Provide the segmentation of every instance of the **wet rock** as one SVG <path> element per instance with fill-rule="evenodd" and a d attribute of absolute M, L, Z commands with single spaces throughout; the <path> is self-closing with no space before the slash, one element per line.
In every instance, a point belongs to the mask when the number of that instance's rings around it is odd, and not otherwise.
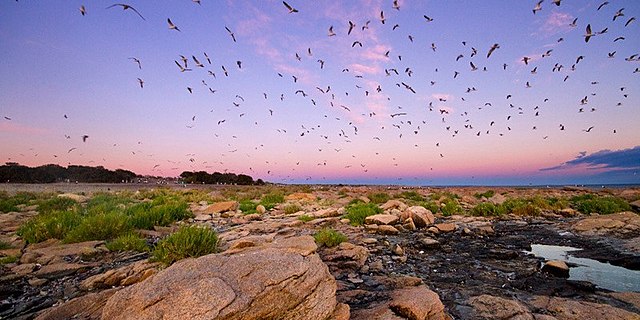
<path fill-rule="evenodd" d="M 145 260 L 142 260 L 129 265 L 124 266 L 117 269 L 113 269 L 101 274 L 90 277 L 80 283 L 80 288 L 84 290 L 91 290 L 109 288 L 116 286 L 125 286 L 140 282 L 153 275 L 158 272 L 159 264 L 157 263 L 151 263 Z"/>
<path fill-rule="evenodd" d="M 30 286 L 35 287 L 39 287 L 45 285 L 49 280 L 46 279 L 32 278 L 27 281 Z"/>
<path fill-rule="evenodd" d="M 530 320 L 534 320 L 533 316 L 527 307 L 523 304 L 517 301 L 489 295 L 481 295 L 479 296 L 474 296 L 467 300 L 467 305 L 471 308 L 460 307 L 459 309 L 463 310 L 462 314 L 465 318 L 481 320 L 497 319 Z"/>
<path fill-rule="evenodd" d="M 91 293 L 71 300 L 60 305 L 46 310 L 34 319 L 38 320 L 78 319 L 93 320 L 100 319 L 103 308 L 109 298 L 119 290 L 117 289 L 110 289 L 95 293 Z"/>
<path fill-rule="evenodd" d="M 419 242 L 423 248 L 428 249 L 432 249 L 436 248 L 440 246 L 440 243 L 436 240 L 432 238 L 428 237 L 424 237 L 419 240 Z"/>
<path fill-rule="evenodd" d="M 45 265 L 46 264 L 60 262 L 65 262 L 64 257 L 73 257 L 78 256 L 87 257 L 91 257 L 102 254 L 109 251 L 104 246 L 104 241 L 91 241 L 67 244 L 62 244 L 59 240 L 51 239 L 40 243 L 27 246 L 23 255 L 20 260 L 21 263 L 37 263 Z"/>
<path fill-rule="evenodd" d="M 632 305 L 637 308 L 640 309 L 640 292 L 612 292 L 608 294 L 608 295 L 615 298 L 616 299 Z"/>
<path fill-rule="evenodd" d="M 452 223 L 440 223 L 435 225 L 435 227 L 441 232 L 450 232 L 455 231 L 457 227 L 456 224 Z"/>
<path fill-rule="evenodd" d="M 348 242 L 344 242 L 333 248 L 326 249 L 322 260 L 333 270 L 339 271 L 340 270 L 357 270 L 363 267 L 369 255 L 368 249 L 364 247 L 355 245 Z"/>
<path fill-rule="evenodd" d="M 380 206 L 381 209 L 387 211 L 385 210 L 397 209 L 401 211 L 402 211 L 406 210 L 408 206 L 402 202 L 398 200 L 388 200 L 388 201 Z"/>
<path fill-rule="evenodd" d="M 194 259 L 187 259 L 177 263 L 145 281 L 123 289 L 112 296 L 107 302 L 102 314 L 103 319 L 214 318 L 221 319 L 299 318 L 320 319 L 328 319 L 333 313 L 337 306 L 335 295 L 336 282 L 318 256 L 307 248 L 316 246 L 311 236 L 302 236 L 274 242 L 257 248 L 247 248 L 239 254 L 213 254 Z"/>
<path fill-rule="evenodd" d="M 400 256 L 404 256 L 405 252 L 402 247 L 398 244 L 394 245 L 392 251 L 395 255 Z"/>
<path fill-rule="evenodd" d="M 448 319 L 448 317 L 444 311 L 444 306 L 436 293 L 430 290 L 425 285 L 420 285 L 420 286 L 396 290 L 392 294 L 392 300 L 389 305 L 389 307 L 395 314 L 408 319 L 443 320 Z"/>
<path fill-rule="evenodd" d="M 632 212 L 623 212 L 614 214 L 593 216 L 582 219 L 572 225 L 572 229 L 586 235 L 593 235 L 602 236 L 607 235 L 620 237 L 635 236 L 640 232 L 640 215 Z"/>
<path fill-rule="evenodd" d="M 212 219 L 212 216 L 209 214 L 196 214 L 194 218 L 195 221 L 207 221 Z"/>
<path fill-rule="evenodd" d="M 399 219 L 397 216 L 389 214 L 375 214 L 377 215 L 372 215 L 365 218 L 365 223 L 368 224 L 386 225 L 390 225 L 396 223 Z"/>
<path fill-rule="evenodd" d="M 545 263 L 541 271 L 546 272 L 559 277 L 565 278 L 569 278 L 569 268 L 567 264 L 563 261 L 559 260 L 553 260 Z"/>
<path fill-rule="evenodd" d="M 630 205 L 634 210 L 639 211 L 640 211 L 640 200 L 635 200 L 637 201 L 630 202 Z"/>
<path fill-rule="evenodd" d="M 413 206 L 408 208 L 405 212 L 411 218 L 412 218 L 417 228 L 424 228 L 434 223 L 435 218 L 431 211 L 421 206 Z"/>
<path fill-rule="evenodd" d="M 627 311 L 613 306 L 591 302 L 572 300 L 565 298 L 542 296 L 536 296 L 528 303 L 537 308 L 547 310 L 548 314 L 553 316 L 559 320 L 599 319 L 606 319 L 635 320 L 639 319 L 638 314 Z"/>
<path fill-rule="evenodd" d="M 35 276 L 39 278 L 54 279 L 74 274 L 76 272 L 88 269 L 90 266 L 84 264 L 72 263 L 68 263 L 60 262 L 62 263 L 57 263 L 46 265 L 41 268 L 34 273 Z"/>
<path fill-rule="evenodd" d="M 388 225 L 381 225 L 377 227 L 376 233 L 384 235 L 395 235 L 399 233 L 399 230 L 392 226 Z"/>
<path fill-rule="evenodd" d="M 204 211 L 204 213 L 211 214 L 216 214 L 224 212 L 233 211 L 237 210 L 240 204 L 236 201 L 226 201 L 224 202 L 219 202 L 209 205 Z"/>
<path fill-rule="evenodd" d="M 374 280 L 382 284 L 386 287 L 394 289 L 399 289 L 409 287 L 414 287 L 423 284 L 423 282 L 421 278 L 411 276 L 401 275 L 394 275 L 390 276 L 375 276 Z"/>

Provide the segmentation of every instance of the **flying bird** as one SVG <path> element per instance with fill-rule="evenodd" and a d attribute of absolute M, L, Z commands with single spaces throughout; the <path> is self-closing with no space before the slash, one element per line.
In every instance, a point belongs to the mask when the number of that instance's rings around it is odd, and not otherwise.
<path fill-rule="evenodd" d="M 226 31 L 228 32 L 231 37 L 234 43 L 235 41 L 236 43 L 236 39 L 234 34 L 226 25 L 225 27 Z"/>
<path fill-rule="evenodd" d="M 333 26 L 330 26 L 328 30 L 328 35 L 329 37 L 334 36 L 336 36 L 336 34 L 333 29 Z"/>
<path fill-rule="evenodd" d="M 141 88 L 143 88 L 144 82 L 141 78 L 137 78 L 138 81 Z"/>
<path fill-rule="evenodd" d="M 138 64 L 139 69 L 141 69 L 141 61 L 138 59 L 134 57 L 130 57 L 127 59 L 130 59 L 134 61 L 134 62 Z"/>
<path fill-rule="evenodd" d="M 119 6 L 123 8 L 123 10 L 127 10 L 130 9 L 140 16 L 143 20 L 146 20 L 135 8 L 130 5 L 127 4 L 117 3 L 107 7 L 106 9 L 113 8 L 111 7 Z"/>
<path fill-rule="evenodd" d="M 539 0 L 533 9 L 533 14 L 536 14 L 536 12 L 541 10 L 542 8 L 541 4 L 542 4 L 544 0 L 540 0 L 540 2 Z"/>
<path fill-rule="evenodd" d="M 298 11 L 298 10 L 290 6 L 287 2 L 283 1 L 284 6 L 289 10 L 289 13 L 297 13 Z"/>
<path fill-rule="evenodd" d="M 83 142 L 87 142 L 85 141 L 90 137 L 87 135 L 83 135 L 82 138 Z"/>
<path fill-rule="evenodd" d="M 79 9 L 80 12 L 82 16 L 85 16 L 86 14 L 86 9 L 84 5 L 81 5 Z"/>
<path fill-rule="evenodd" d="M 608 1 L 604 1 L 603 3 L 598 6 L 597 11 L 601 10 L 600 9 L 606 5 L 610 4 L 609 3 Z"/>
<path fill-rule="evenodd" d="M 172 30 L 172 29 L 178 31 L 182 31 L 168 18 L 167 20 L 169 29 Z"/>
<path fill-rule="evenodd" d="M 584 36 L 585 38 L 585 42 L 587 43 L 591 37 L 595 35 L 594 33 L 593 35 L 590 24 L 588 24 L 586 28 L 586 32 Z"/>
<path fill-rule="evenodd" d="M 487 56 L 488 59 L 492 53 L 497 49 L 500 48 L 499 44 L 495 43 L 494 43 L 489 50 Z"/>

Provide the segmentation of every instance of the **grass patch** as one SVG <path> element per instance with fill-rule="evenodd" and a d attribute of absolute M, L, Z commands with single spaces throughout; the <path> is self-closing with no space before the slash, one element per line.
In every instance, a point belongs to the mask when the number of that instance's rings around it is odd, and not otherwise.
<path fill-rule="evenodd" d="M 484 198 L 488 199 L 494 196 L 495 195 L 495 191 L 493 190 L 489 190 L 482 193 L 475 193 L 474 196 L 475 197 L 478 199 L 480 199 Z"/>
<path fill-rule="evenodd" d="M 239 203 L 239 208 L 242 212 L 244 214 L 252 214 L 257 212 L 256 208 L 258 204 L 252 200 L 241 200 Z"/>
<path fill-rule="evenodd" d="M 402 192 L 395 197 L 400 198 L 402 198 L 410 201 L 417 202 L 423 202 L 427 201 L 427 198 L 420 194 L 414 191 L 404 191 Z"/>
<path fill-rule="evenodd" d="M 0 265 L 3 265 L 17 262 L 18 261 L 18 257 L 14 256 L 5 256 L 0 258 Z"/>
<path fill-rule="evenodd" d="M 39 201 L 38 206 L 38 211 L 40 214 L 44 214 L 56 211 L 67 211 L 78 205 L 77 201 L 70 198 L 64 197 L 57 197 L 57 196 L 50 199 L 44 200 Z"/>
<path fill-rule="evenodd" d="M 146 243 L 145 239 L 134 233 L 128 233 L 122 235 L 118 237 L 113 240 L 106 243 L 106 247 L 111 251 L 128 251 L 145 252 L 150 250 Z"/>
<path fill-rule="evenodd" d="M 366 196 L 371 200 L 372 203 L 377 204 L 382 204 L 386 202 L 391 199 L 391 197 L 388 193 L 382 192 L 378 192 L 380 193 L 371 193 Z"/>
<path fill-rule="evenodd" d="M 217 252 L 218 248 L 218 236 L 215 231 L 207 227 L 191 226 L 183 226 L 176 232 L 170 235 L 166 238 L 160 241 L 153 252 L 151 260 L 162 262 L 166 267 L 179 260 L 190 257 L 197 257 Z"/>
<path fill-rule="evenodd" d="M 263 195 L 260 202 L 267 210 L 273 209 L 277 204 L 285 202 L 284 201 L 284 196 L 282 193 L 278 192 L 270 192 L 270 193 Z"/>
<path fill-rule="evenodd" d="M 492 203 L 486 202 L 484 202 L 477 205 L 471 209 L 470 213 L 474 216 L 485 216 L 483 217 L 499 216 L 506 213 L 505 209 L 501 206 L 497 206 Z"/>
<path fill-rule="evenodd" d="M 6 242 L 7 241 L 0 240 L 0 250 L 12 249 L 13 247 L 10 243 Z"/>
<path fill-rule="evenodd" d="M 333 247 L 338 245 L 343 242 L 347 241 L 347 237 L 343 234 L 333 229 L 329 228 L 325 228 L 314 234 L 314 238 L 316 243 L 320 246 Z"/>
<path fill-rule="evenodd" d="M 84 209 L 86 214 L 89 215 L 102 214 L 110 212 L 120 211 L 128 205 L 133 202 L 132 198 L 124 194 L 120 193 L 97 193 L 88 201 Z"/>
<path fill-rule="evenodd" d="M 630 205 L 624 200 L 620 198 L 611 196 L 600 196 L 589 194 L 585 195 L 575 196 L 570 199 L 571 205 L 574 209 L 585 214 L 597 213 L 600 214 L 610 214 L 625 211 L 631 211 Z"/>
<path fill-rule="evenodd" d="M 297 212 L 302 211 L 302 207 L 296 204 L 289 204 L 291 205 L 286 205 L 284 208 L 284 213 L 287 214 L 293 214 Z"/>
<path fill-rule="evenodd" d="M 126 213 L 129 218 L 130 223 L 133 228 L 150 230 L 155 226 L 166 226 L 176 221 L 179 221 L 194 216 L 188 209 L 188 204 L 181 200 L 170 200 L 163 198 L 159 198 L 149 202 L 139 203 L 127 209 Z"/>
<path fill-rule="evenodd" d="M 356 203 L 351 205 L 350 205 L 345 208 L 346 213 L 343 217 L 350 220 L 350 224 L 354 226 L 358 226 L 364 224 L 366 217 L 377 214 L 382 213 L 382 209 L 378 207 L 378 205 L 371 203 Z"/>
<path fill-rule="evenodd" d="M 314 217 L 307 215 L 300 215 L 299 217 L 298 215 L 298 220 L 305 222 L 308 222 L 314 220 Z"/>
<path fill-rule="evenodd" d="M 444 216 L 448 216 L 460 213 L 463 211 L 457 200 L 453 198 L 449 198 L 447 199 L 441 203 L 440 210 Z"/>
<path fill-rule="evenodd" d="M 18 229 L 17 233 L 25 241 L 30 244 L 41 242 L 45 240 L 53 238 L 58 239 L 64 239 L 68 233 L 75 228 L 82 222 L 83 218 L 77 211 L 60 211 L 36 216 L 24 224 Z"/>
<path fill-rule="evenodd" d="M 114 239 L 130 231 L 131 227 L 125 213 L 119 212 L 109 212 L 85 217 L 78 225 L 66 234 L 63 240 L 67 243 L 71 243 L 95 240 L 105 240 Z"/>
<path fill-rule="evenodd" d="M 13 196 L 9 196 L 7 192 L 0 193 L 0 212 L 8 213 L 9 212 L 14 212 L 19 211 L 18 206 L 20 205 L 29 204 L 32 200 L 36 200 L 37 196 L 33 193 L 27 192 L 18 192 Z"/>

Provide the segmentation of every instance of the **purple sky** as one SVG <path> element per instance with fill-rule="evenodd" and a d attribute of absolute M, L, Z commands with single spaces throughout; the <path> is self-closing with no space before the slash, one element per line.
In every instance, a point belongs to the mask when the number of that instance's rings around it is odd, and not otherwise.
<path fill-rule="evenodd" d="M 300 12 L 290 13 L 281 1 L 128 1 L 142 16 L 106 1 L 2 1 L 0 14 L 0 160 L 33 166 L 51 163 L 89 165 L 128 169 L 137 173 L 170 176 L 193 170 L 243 173 L 272 182 L 431 184 L 507 184 L 640 183 L 640 157 L 636 148 L 640 143 L 640 58 L 640 21 L 640 2 L 611 0 L 598 10 L 602 1 L 562 0 L 560 7 L 548 0 L 533 14 L 537 1 L 400 1 L 398 11 L 391 0 L 323 1 L 286 1 Z M 585 42 L 587 23 L 595 35 Z M 170 30 L 167 17 L 181 30 Z M 486 58 L 493 44 L 500 46 Z M 349 21 L 356 25 L 349 35 Z"/>

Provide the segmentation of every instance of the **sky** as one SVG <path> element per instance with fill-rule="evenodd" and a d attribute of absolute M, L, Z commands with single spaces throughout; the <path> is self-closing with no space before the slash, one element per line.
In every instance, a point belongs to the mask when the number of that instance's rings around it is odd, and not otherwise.
<path fill-rule="evenodd" d="M 178 176 L 182 171 L 234 172 L 277 183 L 320 183 L 434 185 L 512 185 L 640 183 L 640 20 L 640 1 L 598 0 L 562 0 L 559 6 L 547 0 L 536 10 L 537 1 L 410 1 L 406 0 L 286 1 L 297 12 L 293 12 L 281 1 L 220 1 L 206 0 L 128 1 L 129 9 L 108 1 L 19 1 L 0 1 L 0 162 L 15 162 L 30 166 L 49 164 L 103 166 L 110 169 L 127 169 L 143 175 Z M 588 24 L 593 35 L 585 42 Z"/>

